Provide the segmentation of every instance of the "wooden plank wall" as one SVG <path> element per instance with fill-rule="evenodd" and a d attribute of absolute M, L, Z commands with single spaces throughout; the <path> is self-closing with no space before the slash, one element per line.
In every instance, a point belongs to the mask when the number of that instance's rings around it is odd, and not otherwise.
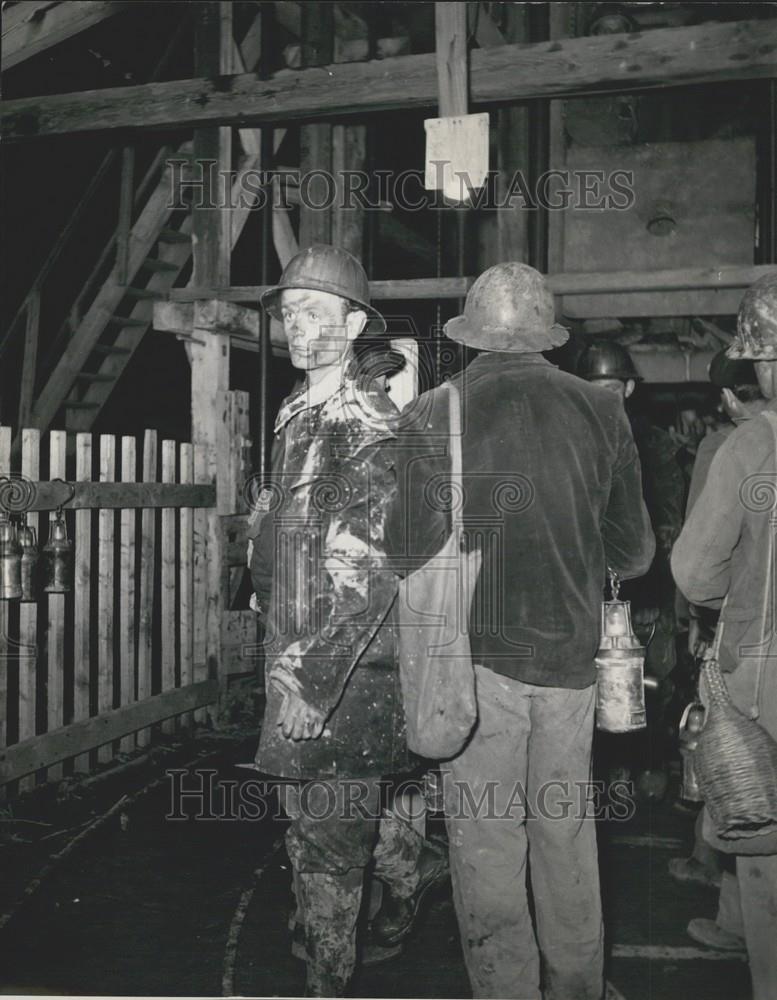
<path fill-rule="evenodd" d="M 217 509 L 172 507 L 158 508 L 161 501 L 148 489 L 149 508 L 64 510 L 68 534 L 74 544 L 73 591 L 67 594 L 45 594 L 39 578 L 36 602 L 0 601 L 0 796 L 7 782 L 18 778 L 21 792 L 44 780 L 55 780 L 147 745 L 156 729 L 164 734 L 207 718 L 206 706 L 218 696 L 218 685 L 208 672 L 207 612 L 213 580 L 206 557 L 208 526 Z M 157 431 L 147 430 L 141 443 L 133 437 L 78 433 L 70 443 L 66 431 L 53 431 L 42 439 L 38 430 L 21 430 L 21 464 L 12 453 L 13 428 L 0 426 L 0 476 L 21 474 L 38 483 L 42 467 L 51 479 L 147 484 L 209 482 L 205 449 L 164 439 L 159 447 Z M 28 513 L 28 524 L 40 530 L 39 549 L 43 549 L 57 513 Z M 64 761 L 53 760 L 63 747 L 74 753 Z M 30 771 L 31 760 L 48 764 Z M 166 696 L 181 687 L 181 697 Z"/>

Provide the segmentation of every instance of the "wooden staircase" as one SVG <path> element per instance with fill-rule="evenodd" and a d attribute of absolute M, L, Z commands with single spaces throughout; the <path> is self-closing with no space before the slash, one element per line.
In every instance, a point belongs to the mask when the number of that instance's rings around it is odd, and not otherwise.
<path fill-rule="evenodd" d="M 9 328 L 0 339 L 0 356 L 19 331 L 26 335 L 18 425 L 46 431 L 63 411 L 65 428 L 75 431 L 89 431 L 152 323 L 153 302 L 166 297 L 188 263 L 192 253 L 190 213 L 174 208 L 170 160 L 191 157 L 191 143 L 185 143 L 176 150 L 166 147 L 159 150 L 134 195 L 135 220 L 123 235 L 118 225 L 74 303 L 41 368 L 38 357 L 38 329 L 41 295 L 45 289 L 45 280 L 54 262 L 51 255 Z M 258 15 L 239 47 L 235 45 L 235 56 L 242 66 L 255 68 L 260 52 L 260 20 Z M 259 139 L 257 130 L 240 129 L 245 155 L 234 185 L 240 190 L 241 173 L 259 168 Z M 249 208 L 233 209 L 231 242 L 233 249 L 248 219 Z M 107 172 L 105 165 L 75 211 L 79 214 Z M 74 223 L 66 228 L 57 255 L 64 256 L 66 239 L 75 231 Z"/>
<path fill-rule="evenodd" d="M 50 426 L 63 405 L 65 409 L 65 427 L 74 430 L 89 430 L 150 325 L 154 299 L 163 297 L 170 289 L 189 258 L 191 246 L 183 226 L 177 232 L 186 243 L 163 244 L 162 234 L 172 214 L 170 170 L 163 164 L 160 178 L 130 231 L 128 243 L 126 285 L 118 281 L 118 264 L 114 264 L 72 335 L 65 340 L 60 356 L 38 393 L 30 414 L 30 425 L 42 430 Z M 145 275 L 149 273 L 148 260 L 156 260 L 170 266 L 166 270 L 153 271 L 146 281 Z"/>

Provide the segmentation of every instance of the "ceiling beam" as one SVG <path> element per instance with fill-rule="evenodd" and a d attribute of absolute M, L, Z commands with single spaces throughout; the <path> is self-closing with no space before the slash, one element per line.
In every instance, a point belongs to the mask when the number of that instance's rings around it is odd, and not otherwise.
<path fill-rule="evenodd" d="M 722 265 L 718 267 L 690 267 L 667 270 L 606 272 L 575 272 L 548 274 L 546 278 L 549 289 L 556 295 L 570 295 L 611 294 L 620 292 L 747 288 L 760 278 L 777 272 L 777 265 L 735 266 Z M 370 292 L 372 300 L 456 298 L 463 297 L 475 281 L 475 277 L 458 277 L 370 280 Z M 257 303 L 268 286 L 233 286 L 221 289 L 188 287 L 183 289 L 172 289 L 169 293 L 170 302 L 178 303 L 203 299 L 217 299 L 222 302 Z"/>
<path fill-rule="evenodd" d="M 22 140 L 43 136 L 102 130 L 199 126 L 211 123 L 247 125 L 361 115 L 390 109 L 435 107 L 438 100 L 435 54 L 420 54 L 300 70 L 282 70 L 268 80 L 249 74 L 167 82 L 58 95 L 17 99 L 0 104 L 0 123 L 5 140 Z M 471 59 L 471 102 L 481 104 L 545 97 L 623 91 L 777 76 L 777 18 L 653 30 L 642 33 L 604 35 L 474 50 Z"/>
<path fill-rule="evenodd" d="M 100 2 L 93 0 L 82 2 L 75 0 L 54 4 L 31 1 L 19 3 L 3 12 L 2 49 L 2 66 L 4 71 L 130 7 L 130 2 Z"/>

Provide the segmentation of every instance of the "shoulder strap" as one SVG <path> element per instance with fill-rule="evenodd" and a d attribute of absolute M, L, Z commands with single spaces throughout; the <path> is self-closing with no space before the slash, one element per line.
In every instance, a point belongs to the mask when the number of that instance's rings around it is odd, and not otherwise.
<path fill-rule="evenodd" d="M 449 438 L 451 462 L 451 484 L 452 506 L 451 522 L 453 531 L 460 531 L 462 527 L 463 515 L 463 464 L 462 455 L 460 395 L 456 386 L 450 380 L 446 385 L 449 404 Z"/>
<path fill-rule="evenodd" d="M 768 642 L 768 632 L 767 618 L 770 608 L 770 597 L 774 589 L 775 541 L 774 537 L 777 524 L 777 510 L 773 507 L 770 514 L 767 568 L 763 593 L 761 647 L 762 651 Z M 751 718 L 757 719 L 760 713 L 764 679 L 764 660 L 768 654 L 766 652 L 759 657 L 754 694 L 754 700 L 751 710 Z M 761 415 L 765 417 L 771 426 L 774 435 L 775 447 L 775 466 L 777 470 L 777 413 L 771 410 L 765 410 Z"/>

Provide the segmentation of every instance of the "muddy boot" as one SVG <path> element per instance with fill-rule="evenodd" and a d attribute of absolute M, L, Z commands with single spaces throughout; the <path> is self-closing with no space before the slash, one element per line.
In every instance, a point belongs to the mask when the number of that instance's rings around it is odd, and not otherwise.
<path fill-rule="evenodd" d="M 710 871 L 699 861 L 694 856 L 687 858 L 672 858 L 668 864 L 668 871 L 672 878 L 679 882 L 700 884 L 706 886 L 720 888 L 721 884 L 721 871 L 714 872 Z"/>
<path fill-rule="evenodd" d="M 745 952 L 745 939 L 720 927 L 714 920 L 706 918 L 694 918 L 688 924 L 687 933 L 693 940 L 710 948 L 723 951 L 738 952 Z"/>
<path fill-rule="evenodd" d="M 371 924 L 369 940 L 370 945 L 386 948 L 391 948 L 401 943 L 410 932 L 424 897 L 434 886 L 442 884 L 450 875 L 447 856 L 427 843 L 422 850 L 418 861 L 419 877 L 415 891 L 410 896 L 399 896 L 388 885 L 384 886 L 383 905 Z"/>

